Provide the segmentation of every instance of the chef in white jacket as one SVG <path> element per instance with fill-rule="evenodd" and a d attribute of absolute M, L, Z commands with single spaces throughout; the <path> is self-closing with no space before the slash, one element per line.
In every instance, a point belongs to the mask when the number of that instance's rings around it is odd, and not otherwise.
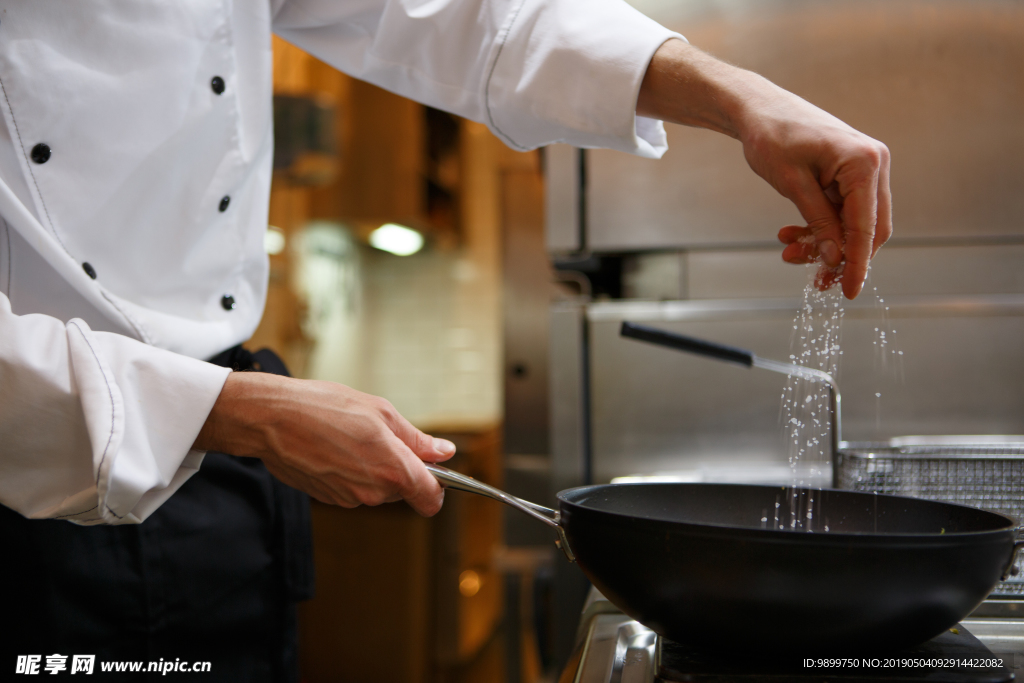
<path fill-rule="evenodd" d="M 886 148 L 752 73 L 717 62 L 619 0 L 37 0 L 3 3 L 0 13 L 0 499 L 0 532 L 11 557 L 3 571 L 32 615 L 20 646 L 142 659 L 218 653 L 233 680 L 287 680 L 293 675 L 292 603 L 310 594 L 305 501 L 281 481 L 325 501 L 349 506 L 404 499 L 423 515 L 437 512 L 444 496 L 421 462 L 445 460 L 455 447 L 413 429 L 387 402 L 338 385 L 232 371 L 247 366 L 238 345 L 251 335 L 262 315 L 269 267 L 263 249 L 272 161 L 271 31 L 357 78 L 485 124 L 512 148 L 526 150 L 554 142 L 615 149 L 657 159 L 667 149 L 661 120 L 711 128 L 740 139 L 751 168 L 798 205 L 807 225 L 785 227 L 779 234 L 788 262 L 822 261 L 823 287 L 838 276 L 851 299 L 862 286 L 869 258 L 891 233 Z"/>

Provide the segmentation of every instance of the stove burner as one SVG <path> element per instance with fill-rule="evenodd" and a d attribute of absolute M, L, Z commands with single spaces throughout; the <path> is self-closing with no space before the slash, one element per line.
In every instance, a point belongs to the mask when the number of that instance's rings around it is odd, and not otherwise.
<path fill-rule="evenodd" d="M 935 660 L 967 660 L 982 663 L 998 658 L 964 627 L 960 625 L 954 630 L 950 630 L 919 646 L 890 656 L 845 658 L 845 666 L 824 668 L 818 659 L 810 659 L 814 666 L 806 666 L 802 657 L 773 661 L 741 651 L 714 655 L 701 654 L 675 642 L 659 639 L 657 680 L 698 683 L 723 683 L 727 681 L 764 681 L 770 683 L 798 683 L 832 681 L 839 683 L 880 683 L 884 681 L 942 681 L 946 683 L 1002 683 L 1013 679 L 1013 673 L 1005 666 L 971 667 L 914 667 L 898 666 L 900 659 Z"/>
<path fill-rule="evenodd" d="M 1024 670 L 1024 601 L 989 600 L 955 628 L 918 647 L 899 653 L 898 659 L 1001 659 L 1002 667 L 885 667 L 884 655 L 876 666 L 865 666 L 861 655 L 856 667 L 809 667 L 800 656 L 782 663 L 767 661 L 741 642 L 723 644 L 724 655 L 702 655 L 682 645 L 661 639 L 650 629 L 622 613 L 593 587 L 583 611 L 574 654 L 559 679 L 563 682 L 584 683 L 674 683 L 682 681 L 697 683 L 761 683 L 884 683 L 888 681 L 950 683 L 1000 683 L 1013 680 L 1013 674 Z"/>

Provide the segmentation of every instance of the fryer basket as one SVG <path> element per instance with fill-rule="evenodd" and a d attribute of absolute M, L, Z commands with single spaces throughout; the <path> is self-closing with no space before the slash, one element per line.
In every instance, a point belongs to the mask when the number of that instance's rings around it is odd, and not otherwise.
<path fill-rule="evenodd" d="M 965 443 L 970 437 L 906 437 L 882 444 L 845 443 L 837 453 L 834 472 L 836 488 L 858 491 L 902 495 L 966 505 L 1001 513 L 1015 520 L 1019 525 L 1024 524 L 1024 442 L 995 442 Z M 997 585 L 992 594 L 994 598 L 1024 599 L 1024 555 L 1016 560 L 1017 575 Z"/>

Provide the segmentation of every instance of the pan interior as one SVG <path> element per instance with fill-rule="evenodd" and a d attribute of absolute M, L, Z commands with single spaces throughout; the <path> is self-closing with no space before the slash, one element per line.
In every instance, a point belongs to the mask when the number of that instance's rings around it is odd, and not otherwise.
<path fill-rule="evenodd" d="M 1014 527 L 1013 521 L 1002 515 L 964 506 L 903 497 L 838 490 L 791 487 L 693 483 L 640 483 L 590 486 L 562 491 L 558 497 L 566 503 L 586 509 L 630 517 L 714 527 L 861 535 L 944 535 L 996 531 Z"/>

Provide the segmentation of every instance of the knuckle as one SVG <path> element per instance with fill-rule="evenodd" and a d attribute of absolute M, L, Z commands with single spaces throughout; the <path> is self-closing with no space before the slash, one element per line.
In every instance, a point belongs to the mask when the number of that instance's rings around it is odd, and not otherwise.
<path fill-rule="evenodd" d="M 413 476 L 403 464 L 399 463 L 380 474 L 380 481 L 385 490 L 400 495 L 404 497 L 415 489 Z"/>
<path fill-rule="evenodd" d="M 862 145 L 858 152 L 858 156 L 864 160 L 873 168 L 877 169 L 881 166 L 885 157 L 882 150 L 884 146 L 874 141 Z"/>
<path fill-rule="evenodd" d="M 891 158 L 891 153 L 888 147 L 884 143 L 878 142 L 879 155 L 882 160 L 887 166 Z"/>
<path fill-rule="evenodd" d="M 399 416 L 398 412 L 391 402 L 386 399 L 379 398 L 374 406 L 379 415 L 392 430 L 395 424 L 397 423 Z"/>
<path fill-rule="evenodd" d="M 325 486 L 316 495 L 317 499 L 325 503 L 348 509 L 354 508 L 360 505 L 359 501 L 354 497 L 349 495 L 347 491 L 331 486 Z"/>
<path fill-rule="evenodd" d="M 383 493 L 378 490 L 374 489 L 372 490 L 362 490 L 357 493 L 356 497 L 360 504 L 372 507 L 383 504 L 386 500 L 386 498 Z"/>
<path fill-rule="evenodd" d="M 417 430 L 415 436 L 415 440 L 417 448 L 420 452 L 429 452 L 434 450 L 432 437 L 424 433 Z"/>

